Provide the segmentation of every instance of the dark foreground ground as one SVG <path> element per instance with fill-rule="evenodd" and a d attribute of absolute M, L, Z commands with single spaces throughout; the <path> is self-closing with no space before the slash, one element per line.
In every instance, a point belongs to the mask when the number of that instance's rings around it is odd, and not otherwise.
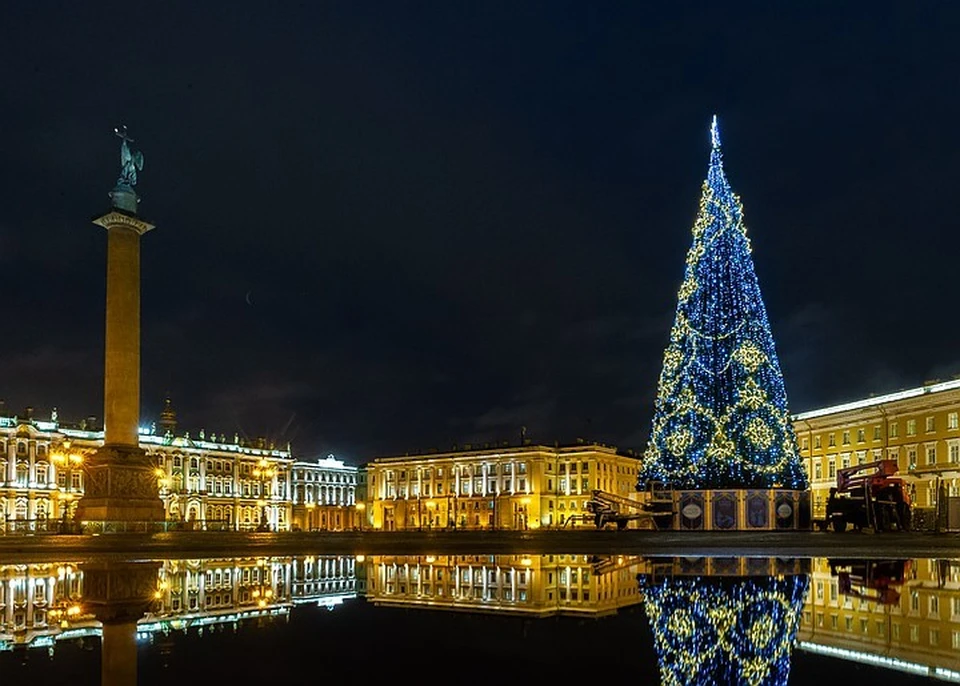
<path fill-rule="evenodd" d="M 20 536 L 0 537 L 0 562 L 67 560 L 74 558 L 199 557 L 220 555 L 345 554 L 622 554 L 657 556 L 748 556 L 889 558 L 960 558 L 960 534 L 888 534 L 799 532 L 715 533 L 652 531 L 576 531 L 397 532 L 289 533 L 184 532 L 148 535 L 118 534 L 94 536 Z"/>

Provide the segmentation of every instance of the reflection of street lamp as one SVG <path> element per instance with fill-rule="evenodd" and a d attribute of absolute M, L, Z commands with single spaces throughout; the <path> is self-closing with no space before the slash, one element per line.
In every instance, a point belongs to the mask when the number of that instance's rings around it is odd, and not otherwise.
<path fill-rule="evenodd" d="M 57 601 L 51 605 L 47 612 L 48 623 L 58 623 L 61 629 L 67 629 L 69 621 L 78 618 L 81 614 L 81 607 L 74 595 L 76 581 L 74 568 L 70 565 L 64 565 L 57 568 L 58 576 L 56 593 Z"/>
<path fill-rule="evenodd" d="M 355 503 L 355 507 L 359 521 L 359 528 L 362 533 L 363 530 L 363 526 L 365 511 L 365 504 L 362 502 Z"/>
<path fill-rule="evenodd" d="M 59 449 L 51 454 L 51 460 L 57 466 L 58 472 L 62 470 L 65 476 L 64 485 L 59 492 L 59 497 L 61 509 L 61 532 L 66 533 L 68 529 L 68 519 L 71 503 L 74 498 L 73 477 L 74 471 L 80 469 L 83 463 L 83 455 L 79 453 L 70 451 L 71 441 L 63 441 L 60 445 Z"/>
<path fill-rule="evenodd" d="M 267 518 L 267 500 L 272 496 L 271 481 L 277 474 L 277 470 L 266 458 L 261 458 L 257 464 L 253 471 L 253 476 L 259 480 L 260 484 L 260 493 L 263 499 L 258 503 L 261 507 L 260 520 L 258 531 L 271 531 L 271 526 Z"/>
<path fill-rule="evenodd" d="M 272 599 L 274 594 L 271 581 L 268 577 L 268 568 L 267 561 L 261 558 L 256 561 L 259 568 L 258 577 L 258 587 L 252 591 L 252 596 L 260 609 L 265 608 Z"/>

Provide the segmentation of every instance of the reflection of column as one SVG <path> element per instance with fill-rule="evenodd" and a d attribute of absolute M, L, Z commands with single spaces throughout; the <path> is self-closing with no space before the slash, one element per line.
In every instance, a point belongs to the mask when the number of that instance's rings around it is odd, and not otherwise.
<path fill-rule="evenodd" d="M 94 615 L 103 625 L 102 641 L 101 686 L 137 686 L 137 657 L 136 634 L 137 620 L 142 617 L 154 598 L 158 582 L 159 562 L 107 563 L 86 563 L 81 565 L 84 582 L 84 606 L 86 611 Z"/>

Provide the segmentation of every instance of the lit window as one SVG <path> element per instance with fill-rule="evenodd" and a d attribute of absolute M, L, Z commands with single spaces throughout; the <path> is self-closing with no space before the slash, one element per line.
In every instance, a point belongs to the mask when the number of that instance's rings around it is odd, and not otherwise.
<path fill-rule="evenodd" d="M 843 445 L 849 445 L 850 443 L 850 431 L 843 431 L 842 434 L 842 441 Z"/>
<path fill-rule="evenodd" d="M 881 427 L 878 425 L 874 427 L 873 432 L 873 441 L 877 441 L 881 440 Z"/>
<path fill-rule="evenodd" d="M 822 443 L 821 436 L 820 437 L 819 435 L 814 437 L 814 447 L 815 449 L 819 449 L 822 447 Z"/>
<path fill-rule="evenodd" d="M 828 437 L 828 446 L 833 447 L 836 445 L 835 436 L 835 434 L 831 433 Z"/>
<path fill-rule="evenodd" d="M 960 462 L 960 444 L 954 443 L 949 446 L 949 461 L 952 463 L 956 463 Z"/>
<path fill-rule="evenodd" d="M 935 417 L 930 416 L 925 418 L 925 426 L 926 432 L 935 432 Z"/>
<path fill-rule="evenodd" d="M 957 430 L 960 426 L 960 420 L 958 420 L 958 412 L 950 412 L 947 417 L 947 428 L 950 430 Z"/>
<path fill-rule="evenodd" d="M 858 429 L 857 435 L 857 439 L 858 443 L 862 443 L 865 442 L 865 429 L 861 428 L 862 429 Z"/>
<path fill-rule="evenodd" d="M 898 422 L 891 422 L 889 425 L 889 437 L 894 438 L 898 437 Z"/>
<path fill-rule="evenodd" d="M 932 465 L 936 464 L 936 446 L 928 446 L 926 452 L 926 465 Z"/>
<path fill-rule="evenodd" d="M 912 436 L 916 434 L 916 419 L 908 419 L 906 425 L 906 432 L 907 436 Z"/>

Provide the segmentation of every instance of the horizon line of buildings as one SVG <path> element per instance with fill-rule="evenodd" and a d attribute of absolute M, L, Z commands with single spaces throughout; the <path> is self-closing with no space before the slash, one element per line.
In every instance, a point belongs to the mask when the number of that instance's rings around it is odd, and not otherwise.
<path fill-rule="evenodd" d="M 375 458 L 358 468 L 330 456 L 311 461 L 294 458 L 290 444 L 280 449 L 261 438 L 251 443 L 236 436 L 177 433 L 176 414 L 167 399 L 158 423 L 140 430 L 140 446 L 157 460 L 156 475 L 168 520 L 195 527 L 233 529 L 309 530 L 461 528 L 521 529 L 593 526 L 585 507 L 594 489 L 637 500 L 636 480 L 640 459 L 635 452 L 579 439 L 574 445 L 544 445 L 522 437 L 520 444 L 489 443 Z M 812 515 L 821 517 L 838 469 L 881 459 L 895 459 L 919 506 L 933 508 L 942 496 L 960 496 L 960 380 L 954 379 L 792 415 L 799 450 L 810 482 Z M 7 416 L 0 405 L 0 515 L 7 530 L 70 517 L 83 490 L 83 460 L 103 444 L 103 433 L 90 417 L 75 426 L 60 422 L 55 409 L 48 420 L 36 419 L 29 408 L 24 417 Z"/>

